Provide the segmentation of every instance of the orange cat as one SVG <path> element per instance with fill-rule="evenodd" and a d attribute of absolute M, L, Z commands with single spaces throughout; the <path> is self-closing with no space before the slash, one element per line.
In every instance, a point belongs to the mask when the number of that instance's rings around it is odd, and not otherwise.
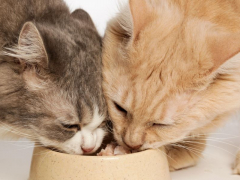
<path fill-rule="evenodd" d="M 190 151 L 192 149 L 203 151 L 205 147 L 203 134 L 207 134 L 223 123 L 232 113 L 240 108 L 240 56 L 235 56 L 240 50 L 240 0 L 130 0 L 129 7 L 124 8 L 120 14 L 109 23 L 105 36 L 103 58 L 104 92 L 107 100 L 109 113 L 114 126 L 114 135 L 119 144 L 129 148 L 142 150 L 150 148 L 158 148 L 165 145 L 169 157 L 170 169 L 175 170 L 194 165 L 199 158 L 197 154 Z M 234 172 L 240 175 L 240 157 L 235 164 Z"/>

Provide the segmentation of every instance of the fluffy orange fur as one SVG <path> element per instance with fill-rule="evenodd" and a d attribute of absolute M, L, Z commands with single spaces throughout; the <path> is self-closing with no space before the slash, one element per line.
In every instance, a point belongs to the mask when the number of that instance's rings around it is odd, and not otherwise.
<path fill-rule="evenodd" d="M 175 170 L 194 165 L 199 158 L 189 150 L 195 145 L 199 152 L 204 150 L 205 142 L 202 135 L 207 134 L 219 126 L 234 112 L 240 108 L 240 56 L 236 54 L 240 51 L 240 1 L 234 0 L 130 0 L 129 6 L 125 7 L 119 15 L 109 22 L 104 41 L 103 58 L 103 73 L 104 79 L 103 86 L 110 116 L 114 126 L 114 135 L 119 144 L 129 148 L 142 150 L 150 148 L 158 148 L 165 145 L 169 156 L 170 169 Z M 235 173 L 240 173 L 239 160 L 235 164 Z M 170 160 L 174 157 L 174 162 Z"/>

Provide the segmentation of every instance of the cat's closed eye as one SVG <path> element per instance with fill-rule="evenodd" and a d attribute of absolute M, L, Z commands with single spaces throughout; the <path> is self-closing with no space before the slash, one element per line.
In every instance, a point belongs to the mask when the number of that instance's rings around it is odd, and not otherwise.
<path fill-rule="evenodd" d="M 0 83 L 0 126 L 5 124 L 13 129 L 18 129 L 17 137 L 23 136 L 39 143 L 43 146 L 52 148 L 58 151 L 73 154 L 90 154 L 96 151 L 100 146 L 105 135 L 105 124 L 103 123 L 106 118 L 107 112 L 105 101 L 102 91 L 102 78 L 101 74 L 102 60 L 102 39 L 97 30 L 91 18 L 87 12 L 81 9 L 77 9 L 71 13 L 63 0 L 22 0 L 18 3 L 14 0 L 1 0 L 0 11 L 0 70 L 1 74 Z M 24 9 L 28 9 L 28 11 L 21 11 Z"/>
<path fill-rule="evenodd" d="M 153 122 L 152 127 L 166 127 L 171 126 L 169 124 L 155 123 L 154 124 Z"/>
<path fill-rule="evenodd" d="M 81 129 L 79 124 L 67 124 L 61 123 L 62 126 L 66 129 L 75 131 L 79 131 Z"/>
<path fill-rule="evenodd" d="M 127 115 L 128 111 L 118 104 L 119 103 L 114 102 L 114 105 L 116 109 L 125 115 Z"/>

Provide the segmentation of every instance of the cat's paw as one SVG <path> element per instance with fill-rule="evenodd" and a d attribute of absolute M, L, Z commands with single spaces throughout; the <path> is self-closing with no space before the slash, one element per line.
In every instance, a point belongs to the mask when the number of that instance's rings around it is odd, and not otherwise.
<path fill-rule="evenodd" d="M 233 174 L 240 175 L 240 162 L 236 163 L 238 164 L 234 164 L 233 170 Z"/>
<path fill-rule="evenodd" d="M 192 154 L 192 152 L 186 149 L 178 147 L 170 146 L 167 149 L 166 147 L 167 151 L 166 152 L 168 157 L 169 167 L 170 171 L 174 171 L 182 169 L 196 165 L 197 161 L 198 161 L 198 157 L 197 156 Z"/>
<path fill-rule="evenodd" d="M 240 175 L 240 150 L 237 156 L 234 164 L 233 165 L 233 174 Z"/>
<path fill-rule="evenodd" d="M 189 139 L 186 143 L 182 142 L 178 143 L 175 145 L 170 145 L 165 147 L 166 149 L 166 153 L 168 157 L 169 167 L 170 171 L 174 171 L 182 169 L 196 165 L 198 161 L 202 156 L 202 152 L 204 151 L 206 144 L 205 138 L 199 138 L 201 139 L 194 138 L 196 139 Z"/>

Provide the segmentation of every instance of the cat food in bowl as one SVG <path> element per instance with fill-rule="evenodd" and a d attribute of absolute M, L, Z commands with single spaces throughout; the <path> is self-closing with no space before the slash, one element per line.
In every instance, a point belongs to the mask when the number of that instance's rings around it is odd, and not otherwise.
<path fill-rule="evenodd" d="M 115 151 L 119 154 L 116 156 L 105 156 L 107 151 L 103 151 L 97 156 L 85 156 L 64 154 L 47 149 L 38 147 L 34 149 L 32 161 L 30 176 L 29 180 L 170 180 L 170 176 L 169 171 L 167 160 L 163 152 L 159 150 L 148 150 L 141 152 L 130 154 L 122 155 L 118 155 L 122 153 L 125 154 L 125 151 L 119 147 Z"/>

